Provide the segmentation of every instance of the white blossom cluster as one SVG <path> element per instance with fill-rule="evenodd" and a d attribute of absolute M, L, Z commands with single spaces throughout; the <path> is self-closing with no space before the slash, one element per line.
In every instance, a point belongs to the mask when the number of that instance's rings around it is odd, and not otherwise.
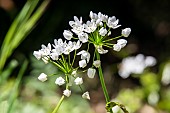
<path fill-rule="evenodd" d="M 55 64 L 60 70 L 64 72 L 65 76 L 65 78 L 60 76 L 55 80 L 55 84 L 59 85 L 60 86 L 66 84 L 66 86 L 69 86 L 63 91 L 63 95 L 67 96 L 68 98 L 71 94 L 71 90 L 69 90 L 70 84 L 71 78 L 74 78 L 74 84 L 79 86 L 83 84 L 83 78 L 77 76 L 77 71 L 80 67 L 83 70 L 87 65 L 90 61 L 90 57 L 91 57 L 90 53 L 88 52 L 89 48 L 87 50 L 83 50 L 79 51 L 79 50 L 84 43 L 93 44 L 96 50 L 99 54 L 104 54 L 108 52 L 108 50 L 106 50 L 102 47 L 104 46 L 108 48 L 111 48 L 116 51 L 120 51 L 122 48 L 126 46 L 127 42 L 125 39 L 119 39 L 117 38 L 124 37 L 128 37 L 131 32 L 131 29 L 129 28 L 122 29 L 121 35 L 117 37 L 113 38 L 109 37 L 111 36 L 111 29 L 115 29 L 120 27 L 121 25 L 118 24 L 119 20 L 114 16 L 109 17 L 108 15 L 102 14 L 100 11 L 98 14 L 94 13 L 91 11 L 89 15 L 90 19 L 92 19 L 84 23 L 81 16 L 79 20 L 79 18 L 75 16 L 73 21 L 69 21 L 69 25 L 71 26 L 71 30 L 64 30 L 63 35 L 63 36 L 66 40 L 63 41 L 61 38 L 57 39 L 54 39 L 54 43 L 52 44 L 48 43 L 47 47 L 46 45 L 41 45 L 41 49 L 37 51 L 34 51 L 33 55 L 39 60 L 41 59 L 42 60 L 46 63 L 50 62 Z M 101 61 L 95 59 L 94 55 L 93 61 L 93 65 L 83 72 L 87 72 L 87 76 L 91 79 L 95 77 L 96 72 L 96 68 L 99 68 L 101 65 Z M 47 80 L 47 75 L 43 73 L 38 77 L 39 80 L 43 82 Z M 80 65 L 77 67 L 73 67 L 74 61 L 76 57 L 80 57 L 80 59 L 78 63 Z M 83 92 L 82 98 L 89 99 L 90 99 L 89 93 L 87 90 L 84 94 Z M 72 60 L 70 57 L 70 53 L 73 52 L 74 50 L 74 57 Z M 118 39 L 116 44 L 112 44 L 111 41 L 117 39 Z M 70 41 L 73 39 L 75 41 Z"/>
<path fill-rule="evenodd" d="M 121 26 L 122 25 L 118 25 L 119 19 L 115 19 L 117 18 L 115 16 L 109 17 L 108 15 L 102 14 L 100 11 L 98 14 L 94 13 L 91 11 L 89 15 L 91 19 L 92 20 L 89 20 L 85 23 L 84 24 L 81 16 L 79 20 L 77 16 L 74 16 L 74 21 L 69 21 L 69 25 L 70 25 L 72 29 L 70 30 L 64 30 L 63 35 L 66 38 L 64 39 L 70 40 L 72 39 L 74 34 L 77 35 L 78 39 L 83 43 L 89 42 L 93 43 L 97 50 L 100 54 L 104 54 L 108 52 L 108 50 L 104 50 L 103 47 L 104 46 L 111 46 L 109 45 L 108 45 L 108 41 L 111 40 L 113 40 L 108 37 L 112 34 L 111 33 L 110 29 L 115 29 Z M 118 42 L 119 43 L 112 46 L 113 50 L 118 51 L 119 51 L 125 46 L 127 42 L 125 39 L 122 39 Z M 122 30 L 121 35 L 121 36 L 128 37 L 131 31 L 131 29 L 130 28 L 126 28 Z M 106 41 L 107 43 L 105 43 Z"/>
<path fill-rule="evenodd" d="M 58 60 L 59 56 L 63 54 L 67 55 L 71 53 L 69 52 L 71 52 L 80 48 L 82 44 L 81 44 L 79 40 L 77 42 L 73 41 L 74 42 L 70 41 L 68 43 L 65 41 L 64 41 L 60 38 L 61 39 L 56 40 L 58 39 L 54 39 L 54 44 L 51 45 L 50 42 L 47 46 L 43 45 L 42 45 L 40 50 L 36 51 L 35 50 L 33 54 L 38 60 L 41 59 L 42 59 L 46 61 L 47 63 L 48 61 L 48 59 L 51 58 L 53 60 Z"/>
<path fill-rule="evenodd" d="M 126 78 L 129 77 L 130 74 L 142 74 L 145 68 L 148 67 L 154 66 L 156 63 L 156 59 L 154 57 L 150 56 L 146 56 L 146 57 L 142 54 L 138 54 L 138 55 L 131 57 L 127 57 L 123 59 L 119 69 L 119 74 L 122 78 Z"/>

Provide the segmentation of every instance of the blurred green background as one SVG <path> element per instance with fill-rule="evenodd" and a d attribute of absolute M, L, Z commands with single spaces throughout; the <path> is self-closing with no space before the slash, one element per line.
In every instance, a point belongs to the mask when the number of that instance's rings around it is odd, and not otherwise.
<path fill-rule="evenodd" d="M 9 41 L 3 49 L 7 47 L 7 50 L 11 50 L 11 54 L 7 55 L 3 69 L 0 70 L 0 113 L 50 113 L 57 103 L 62 93 L 63 89 L 54 84 L 54 82 L 57 76 L 53 76 L 47 82 L 43 83 L 37 80 L 38 75 L 43 72 L 47 74 L 57 73 L 58 70 L 52 65 L 48 64 L 46 65 L 42 62 L 34 58 L 33 53 L 34 50 L 38 50 L 42 44 L 53 43 L 54 38 L 63 38 L 62 34 L 64 30 L 70 29 L 69 21 L 73 20 L 73 16 L 82 16 L 84 21 L 89 20 L 89 12 L 92 11 L 96 13 L 100 12 L 108 15 L 109 16 L 115 16 L 119 19 L 119 23 L 123 26 L 119 29 L 117 29 L 113 32 L 113 36 L 120 33 L 121 29 L 126 27 L 130 27 L 133 31 L 128 38 L 128 45 L 122 51 L 118 52 L 110 51 L 109 53 L 102 56 L 102 63 L 107 87 L 111 98 L 116 101 L 119 101 L 127 107 L 130 113 L 170 113 L 170 51 L 170 0 L 119 0 L 97 1 L 83 0 L 85 1 L 50 0 L 48 5 L 44 6 L 42 14 L 31 20 L 34 13 L 37 14 L 36 11 L 44 2 L 41 0 L 39 2 L 30 4 L 33 10 L 27 18 L 23 17 L 16 25 L 16 29 L 14 30 L 14 34 L 21 33 L 25 34 L 19 42 L 16 41 L 16 46 L 10 46 L 15 42 L 17 35 L 11 37 Z M 65 100 L 59 112 L 60 113 L 105 113 L 105 102 L 100 83 L 97 77 L 91 81 L 87 78 L 84 87 L 91 93 L 91 100 L 89 101 L 82 99 L 80 93 L 73 87 L 73 95 L 69 98 Z M 17 16 L 21 11 L 27 1 L 25 0 L 0 0 L 0 38 L 1 54 L 0 59 L 4 58 L 3 57 L 2 47 L 8 31 L 14 20 L 16 20 Z M 151 68 L 147 68 L 141 75 L 132 75 L 126 79 L 121 78 L 118 73 L 119 65 L 124 57 L 140 54 L 139 53 L 149 56 L 154 56 L 157 60 L 157 64 Z M 163 75 L 167 77 L 166 82 L 162 81 Z M 28 13 L 22 13 L 21 18 L 23 14 L 29 15 Z M 37 17 L 37 21 L 33 22 L 33 21 Z M 35 0 L 27 0 L 30 1 L 37 1 Z M 21 30 L 25 28 L 24 32 Z M 33 8 L 33 4 L 36 6 Z"/>

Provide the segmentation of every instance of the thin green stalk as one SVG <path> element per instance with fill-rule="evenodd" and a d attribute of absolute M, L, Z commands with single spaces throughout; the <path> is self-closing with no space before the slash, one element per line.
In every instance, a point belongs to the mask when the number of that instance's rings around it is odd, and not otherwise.
<path fill-rule="evenodd" d="M 112 41 L 112 40 L 122 37 L 122 36 L 123 35 L 119 36 L 106 40 L 102 41 L 105 42 Z"/>
<path fill-rule="evenodd" d="M 104 94 L 106 101 L 106 103 L 110 102 L 110 100 L 107 89 L 105 83 L 102 70 L 101 66 L 98 68 L 99 76 L 101 84 Z M 95 50 L 96 54 L 97 60 L 100 60 L 100 54 L 96 51 Z M 109 112 L 112 113 L 113 113 L 111 109 Z"/>
<path fill-rule="evenodd" d="M 74 56 L 71 66 L 73 66 L 75 60 L 76 54 L 76 52 L 77 50 L 74 51 Z"/>
<path fill-rule="evenodd" d="M 63 95 L 59 101 L 57 105 L 53 111 L 52 113 L 57 113 L 58 110 L 63 101 L 65 96 Z"/>

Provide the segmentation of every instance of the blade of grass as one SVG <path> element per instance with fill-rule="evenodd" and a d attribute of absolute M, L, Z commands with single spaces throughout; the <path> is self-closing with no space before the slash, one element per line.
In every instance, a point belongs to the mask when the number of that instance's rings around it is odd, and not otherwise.
<path fill-rule="evenodd" d="M 45 9 L 45 8 L 48 4 L 50 0 L 45 0 L 39 8 L 33 13 L 39 1 L 40 0 L 28 0 L 27 2 L 21 11 L 12 24 L 5 38 L 1 48 L 0 55 L 0 74 L 3 69 L 6 61 L 8 57 L 12 54 L 13 50 L 18 47 L 18 46 L 25 38 L 31 31 L 33 29 L 34 25 L 38 20 L 41 16 Z M 30 23 L 30 25 L 26 24 L 29 23 Z M 33 16 L 34 18 L 31 17 Z"/>
<path fill-rule="evenodd" d="M 17 78 L 15 82 L 14 87 L 11 92 L 11 95 L 9 99 L 9 105 L 7 113 L 11 113 L 13 105 L 18 95 L 19 91 L 19 89 L 22 77 L 23 77 L 24 73 L 27 68 L 28 64 L 28 62 L 29 61 L 25 60 L 18 74 Z"/>
<path fill-rule="evenodd" d="M 1 73 L 0 80 L 0 85 L 5 83 L 7 80 L 9 76 L 12 72 L 18 65 L 18 62 L 15 60 L 11 60 L 6 69 Z"/>
<path fill-rule="evenodd" d="M 15 49 L 25 38 L 31 31 L 35 25 L 36 23 L 42 15 L 45 10 L 45 9 L 47 6 L 49 2 L 49 0 L 45 0 L 40 6 L 39 8 L 38 6 L 38 8 L 30 18 L 31 19 L 27 19 L 29 20 L 22 26 L 21 27 L 19 31 L 16 35 L 15 39 L 13 41 L 12 46 L 11 44 L 12 48 L 13 48 Z"/>
<path fill-rule="evenodd" d="M 0 103 L 0 113 L 6 113 L 8 108 L 8 104 L 7 101 L 3 101 L 1 102 Z"/>

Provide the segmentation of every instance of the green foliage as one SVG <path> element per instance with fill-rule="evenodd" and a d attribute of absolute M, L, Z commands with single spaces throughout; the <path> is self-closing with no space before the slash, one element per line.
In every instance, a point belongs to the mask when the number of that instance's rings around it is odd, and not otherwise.
<path fill-rule="evenodd" d="M 28 0 L 21 11 L 13 22 L 6 35 L 1 48 L 0 53 L 0 73 L 1 73 L 4 67 L 6 61 L 13 52 L 18 46 L 26 37 L 31 31 L 35 26 L 36 23 L 43 13 L 45 9 L 49 2 L 49 0 L 45 0 L 36 10 L 36 8 L 38 4 L 39 0 Z"/>

